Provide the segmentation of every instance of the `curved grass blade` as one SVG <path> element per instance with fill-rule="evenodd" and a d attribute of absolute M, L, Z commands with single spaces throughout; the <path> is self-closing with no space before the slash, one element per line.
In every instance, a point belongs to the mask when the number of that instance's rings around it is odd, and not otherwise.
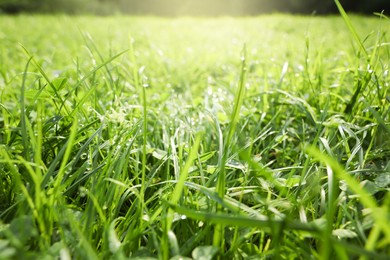
<path fill-rule="evenodd" d="M 217 224 L 225 226 L 244 227 L 248 227 L 264 229 L 268 231 L 283 227 L 283 229 L 290 230 L 305 231 L 309 232 L 313 234 L 321 234 L 321 228 L 315 223 L 304 223 L 295 221 L 291 221 L 284 219 L 279 220 L 263 219 L 259 219 L 255 217 L 250 217 L 238 215 L 234 215 L 223 213 L 213 213 L 189 209 L 187 208 L 172 204 L 173 203 L 166 202 L 172 210 L 189 218 L 209 223 Z"/>

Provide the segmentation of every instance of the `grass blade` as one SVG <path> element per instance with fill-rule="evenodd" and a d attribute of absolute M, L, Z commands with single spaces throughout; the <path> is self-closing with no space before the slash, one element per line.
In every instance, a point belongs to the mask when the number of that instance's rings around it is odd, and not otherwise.
<path fill-rule="evenodd" d="M 341 4 L 340 4 L 339 0 L 335 0 L 336 5 L 342 17 L 355 41 L 359 46 L 359 47 L 364 54 L 365 54 L 366 58 L 368 58 L 368 54 L 365 47 L 364 46 L 353 25 L 348 15 L 345 11 Z"/>
<path fill-rule="evenodd" d="M 247 69 L 246 64 L 246 47 L 245 44 L 242 51 L 241 60 L 241 67 L 239 83 L 234 102 L 233 112 L 230 120 L 228 134 L 225 143 L 221 160 L 219 163 L 219 173 L 218 173 L 216 190 L 219 196 L 223 197 L 225 193 L 225 171 L 226 161 L 229 155 L 231 143 L 240 117 L 240 112 L 245 96 L 245 82 Z M 223 227 L 219 225 L 216 225 L 213 240 L 213 245 L 217 247 L 222 247 L 221 242 L 223 235 Z M 217 212 L 221 210 L 220 205 L 217 205 Z"/>
<path fill-rule="evenodd" d="M 304 223 L 292 221 L 284 220 L 270 220 L 258 219 L 254 217 L 239 216 L 235 215 L 220 213 L 213 213 L 198 211 L 193 210 L 166 202 L 169 206 L 172 209 L 176 212 L 184 215 L 189 218 L 204 222 L 209 223 L 217 224 L 225 226 L 244 227 L 250 227 L 262 229 L 269 231 L 273 229 L 277 229 L 283 227 L 287 230 L 307 231 L 313 234 L 320 234 L 321 229 L 317 224 L 313 223 Z"/>

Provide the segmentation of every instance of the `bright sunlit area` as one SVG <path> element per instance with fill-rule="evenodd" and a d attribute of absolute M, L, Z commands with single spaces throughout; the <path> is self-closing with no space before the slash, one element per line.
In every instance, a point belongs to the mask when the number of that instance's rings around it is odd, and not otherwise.
<path fill-rule="evenodd" d="M 0 0 L 0 259 L 169 259 L 220 260 L 231 259 L 387 259 L 390 254 L 390 87 L 389 0 L 338 1 L 328 0 L 72 0 Z"/>

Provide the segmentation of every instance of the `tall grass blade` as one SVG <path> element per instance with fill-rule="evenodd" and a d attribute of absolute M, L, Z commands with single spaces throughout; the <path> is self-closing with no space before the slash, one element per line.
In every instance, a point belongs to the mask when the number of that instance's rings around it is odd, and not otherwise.
<path fill-rule="evenodd" d="M 362 50 L 367 58 L 368 58 L 368 54 L 365 47 L 364 46 L 353 25 L 348 15 L 340 3 L 339 0 L 335 0 L 336 5 L 339 11 L 351 34 L 361 50 L 361 52 Z"/>
<path fill-rule="evenodd" d="M 194 162 L 197 158 L 197 155 L 201 140 L 202 136 L 202 133 L 198 133 L 196 137 L 193 145 L 192 145 L 190 153 L 183 168 L 180 173 L 179 179 L 171 196 L 170 201 L 173 205 L 176 205 L 179 201 L 182 195 L 185 186 L 185 182 L 188 177 L 189 171 Z M 170 228 L 170 224 L 168 224 L 169 230 Z M 173 217 L 170 214 L 169 217 Z M 168 221 L 168 223 L 171 223 L 171 221 Z"/>
<path fill-rule="evenodd" d="M 20 104 L 21 113 L 20 118 L 21 116 L 20 122 L 22 141 L 24 149 L 23 150 L 23 154 L 24 158 L 28 161 L 30 161 L 30 150 L 29 139 L 27 131 L 26 118 L 25 94 L 25 87 L 28 67 L 32 59 L 32 57 L 30 57 L 26 65 L 25 70 L 23 75 L 23 79 L 21 87 Z"/>
<path fill-rule="evenodd" d="M 229 126 L 228 134 L 225 141 L 223 153 L 221 160 L 219 163 L 219 173 L 218 173 L 216 190 L 218 194 L 222 199 L 225 193 L 225 180 L 226 176 L 225 171 L 226 162 L 229 155 L 233 138 L 240 116 L 240 112 L 245 96 L 245 82 L 247 69 L 246 64 L 246 46 L 244 45 L 241 56 L 241 67 L 239 83 L 237 91 L 235 97 L 233 110 L 230 121 Z M 216 225 L 213 240 L 213 245 L 217 247 L 223 246 L 221 244 L 223 234 L 223 226 Z M 220 206 L 217 206 L 217 211 L 221 210 Z"/>
<path fill-rule="evenodd" d="M 97 66 L 89 72 L 81 79 L 75 84 L 69 94 L 70 95 L 75 91 L 77 90 L 79 86 L 91 76 L 99 70 L 104 67 L 108 64 L 128 51 L 129 50 L 125 50 L 111 57 Z M 77 104 L 73 111 L 69 114 L 72 118 L 78 110 L 79 112 L 79 109 L 85 102 L 95 90 L 98 86 L 96 83 L 95 85 L 91 87 L 88 91 Z M 62 101 L 61 107 L 65 106 L 65 100 Z"/>
<path fill-rule="evenodd" d="M 307 231 L 313 234 L 319 235 L 321 232 L 321 227 L 314 223 L 303 223 L 295 221 L 284 220 L 258 219 L 254 217 L 240 216 L 222 213 L 212 213 L 200 211 L 193 210 L 170 203 L 166 202 L 176 213 L 182 214 L 189 218 L 209 223 L 218 224 L 223 226 L 246 227 L 251 227 L 269 231 L 277 228 L 283 227 L 287 230 Z"/>
<path fill-rule="evenodd" d="M 68 160 L 69 160 L 77 133 L 78 122 L 77 118 L 75 118 L 71 127 L 68 142 L 66 143 L 66 147 L 64 153 L 56 178 L 53 184 L 54 193 L 53 198 L 57 196 L 60 191 L 60 187 L 64 176 L 67 169 Z"/>
<path fill-rule="evenodd" d="M 353 95 L 351 99 L 345 108 L 344 113 L 351 114 L 361 92 L 365 90 L 368 85 L 370 81 L 372 72 L 369 71 L 373 69 L 371 64 L 373 57 L 370 58 L 368 53 L 356 31 L 349 17 L 342 6 L 338 0 L 335 0 L 338 9 L 352 36 L 362 52 L 363 52 L 370 67 L 365 74 L 365 76 L 360 80 L 356 69 L 355 76 L 357 77 L 355 86 L 356 88 Z M 375 55 L 375 50 L 372 54 Z"/>
<path fill-rule="evenodd" d="M 170 198 L 170 202 L 175 205 L 177 205 L 182 196 L 183 191 L 185 187 L 185 182 L 188 177 L 189 172 L 190 168 L 193 164 L 197 158 L 198 154 L 198 150 L 201 142 L 202 133 L 198 133 L 192 146 L 189 155 L 183 168 L 180 173 L 179 179 L 176 184 L 175 188 Z M 172 235 L 171 231 L 174 215 L 174 211 L 170 208 L 167 213 L 166 219 L 165 234 L 163 238 L 164 239 L 162 243 L 163 247 L 163 252 L 164 258 L 167 258 L 169 254 L 168 247 L 168 240 L 170 243 Z M 177 246 L 174 244 L 170 246 L 175 248 Z"/>
<path fill-rule="evenodd" d="M 55 87 L 52 81 L 49 77 L 47 73 L 43 70 L 42 66 L 36 61 L 26 48 L 22 45 L 21 46 L 28 57 L 46 81 L 47 83 L 51 88 L 54 93 L 55 98 L 59 100 L 62 105 L 65 101 L 62 98 L 60 94 L 58 92 L 56 86 Z M 61 107 L 58 106 L 58 102 L 54 99 L 53 101 L 58 111 L 58 114 L 61 110 Z M 69 112 L 65 106 L 66 113 L 69 114 Z"/>

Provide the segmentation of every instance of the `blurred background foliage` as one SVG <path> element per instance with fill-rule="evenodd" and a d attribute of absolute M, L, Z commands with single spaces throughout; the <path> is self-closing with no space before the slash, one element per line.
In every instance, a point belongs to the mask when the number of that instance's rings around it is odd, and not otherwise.
<path fill-rule="evenodd" d="M 207 16 L 230 15 L 236 16 L 255 15 L 265 13 L 280 12 L 284 12 L 308 14 L 312 13 L 325 14 L 337 13 L 337 10 L 333 0 L 0 0 L 0 12 L 12 14 L 23 13 L 56 13 L 79 14 L 89 14 L 106 15 L 122 13 L 127 14 L 172 16 L 183 15 Z M 390 9 L 390 0 L 340 0 L 346 10 L 351 12 L 369 14 L 384 10 L 387 14 Z"/>

